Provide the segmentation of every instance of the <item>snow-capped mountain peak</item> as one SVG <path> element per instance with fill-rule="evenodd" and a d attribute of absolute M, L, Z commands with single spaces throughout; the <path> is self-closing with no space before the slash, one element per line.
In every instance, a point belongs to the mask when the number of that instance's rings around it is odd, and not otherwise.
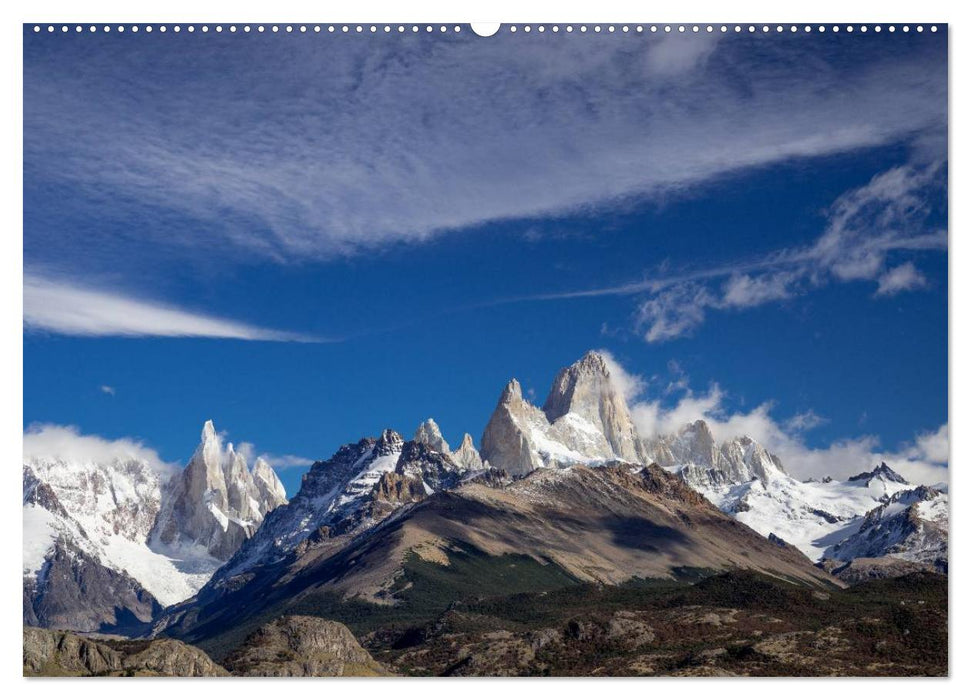
<path fill-rule="evenodd" d="M 880 465 L 869 472 L 864 472 L 851 477 L 847 480 L 850 482 L 860 483 L 869 487 L 875 483 L 887 485 L 891 491 L 895 489 L 894 485 L 900 484 L 907 485 L 908 483 L 906 479 L 896 472 L 883 461 Z"/>
<path fill-rule="evenodd" d="M 428 418 L 419 426 L 413 438 L 414 441 L 425 444 L 437 451 L 443 453 L 450 453 L 450 449 L 449 445 L 445 440 L 438 425 L 433 418 Z"/>
<path fill-rule="evenodd" d="M 643 462 L 641 447 L 624 398 L 612 380 L 607 362 L 601 354 L 590 352 L 577 362 L 561 370 L 557 375 L 542 410 L 525 400 L 519 382 L 513 378 L 506 386 L 483 434 L 481 445 L 481 457 L 494 466 L 502 468 L 512 475 L 524 475 L 538 468 L 559 467 L 575 464 L 599 464 L 616 460 L 638 463 Z"/>
<path fill-rule="evenodd" d="M 551 424 L 556 424 L 560 419 L 572 414 L 592 426 L 603 435 L 616 458 L 635 463 L 641 460 L 642 455 L 639 442 L 627 404 L 621 391 L 612 378 L 606 357 L 591 350 L 576 363 L 560 370 L 555 379 L 543 407 L 543 411 Z"/>

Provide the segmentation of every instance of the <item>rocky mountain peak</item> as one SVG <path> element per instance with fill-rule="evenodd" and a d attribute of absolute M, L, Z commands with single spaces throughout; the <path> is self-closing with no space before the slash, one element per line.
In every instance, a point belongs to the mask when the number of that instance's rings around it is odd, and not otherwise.
<path fill-rule="evenodd" d="M 253 481 L 260 493 L 261 497 L 260 501 L 266 504 L 266 512 L 286 503 L 286 491 L 275 471 L 265 459 L 257 456 L 252 469 Z"/>
<path fill-rule="evenodd" d="M 568 466 L 572 464 L 600 464 L 614 460 L 645 464 L 644 451 L 638 438 L 622 391 L 611 378 L 608 360 L 599 353 L 589 352 L 576 363 L 560 370 L 555 379 L 543 408 L 539 409 L 523 399 L 520 383 L 513 379 L 505 388 L 485 430 L 481 441 L 482 459 L 512 475 L 522 475 L 541 467 Z"/>
<path fill-rule="evenodd" d="M 551 424 L 570 414 L 584 420 L 603 435 L 616 457 L 634 463 L 646 461 L 623 394 L 611 375 L 608 362 L 602 354 L 591 351 L 574 364 L 560 370 L 555 379 L 542 410 Z"/>
<path fill-rule="evenodd" d="M 215 429 L 213 420 L 210 419 L 205 421 L 201 434 L 200 440 L 203 445 L 218 439 L 218 435 Z"/>
<path fill-rule="evenodd" d="M 484 466 L 481 456 L 475 447 L 470 433 L 465 433 L 462 441 L 458 449 L 453 452 L 452 456 L 458 465 L 468 470 L 475 470 L 482 469 Z"/>
<path fill-rule="evenodd" d="M 855 482 L 863 482 L 868 487 L 872 481 L 877 480 L 885 482 L 900 484 L 908 484 L 909 482 L 883 461 L 880 465 L 869 472 L 863 472 L 849 478 L 848 481 Z"/>
<path fill-rule="evenodd" d="M 521 386 L 517 379 L 513 378 L 507 384 L 501 395 L 499 403 L 501 404 L 508 404 L 514 402 L 521 402 L 523 398 Z"/>
<path fill-rule="evenodd" d="M 212 421 L 208 420 L 203 426 L 200 444 L 184 470 L 174 478 L 168 487 L 164 504 L 152 533 L 161 544 L 168 545 L 183 543 L 202 545 L 213 558 L 226 561 L 256 529 L 266 514 L 284 501 L 282 485 L 274 475 L 270 478 L 265 468 L 261 467 L 261 486 L 256 483 L 243 455 L 236 452 L 231 443 L 224 447 Z"/>
<path fill-rule="evenodd" d="M 705 450 L 709 450 L 715 446 L 715 438 L 707 422 L 701 418 L 684 427 L 679 433 L 686 438 L 699 448 Z"/>
<path fill-rule="evenodd" d="M 439 452 L 446 453 L 450 453 L 450 447 L 443 437 L 439 427 L 433 418 L 428 418 L 417 429 L 413 439 L 416 442 L 422 443 Z"/>
<path fill-rule="evenodd" d="M 400 452 L 405 442 L 403 436 L 392 429 L 385 429 L 375 444 L 374 451 L 374 455 L 386 455 L 395 452 Z"/>

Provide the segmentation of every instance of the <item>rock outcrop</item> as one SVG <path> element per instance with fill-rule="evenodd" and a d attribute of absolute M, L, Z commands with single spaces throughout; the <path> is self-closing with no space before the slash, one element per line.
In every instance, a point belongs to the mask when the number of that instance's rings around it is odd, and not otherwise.
<path fill-rule="evenodd" d="M 269 623 L 250 635 L 241 646 L 232 652 L 223 662 L 233 675 L 282 677 L 303 676 L 323 677 L 346 676 L 379 676 L 391 675 L 362 648 L 348 628 L 340 623 L 309 616 L 286 616 Z"/>
<path fill-rule="evenodd" d="M 227 671 L 215 663 L 201 650 L 173 639 L 137 640 L 133 641 L 111 640 L 93 640 L 68 632 L 26 627 L 23 631 L 23 671 L 25 676 L 176 676 L 181 677 L 228 676 Z"/>
<path fill-rule="evenodd" d="M 479 452 L 475 448 L 471 435 L 466 432 L 459 447 L 452 454 L 453 459 L 458 465 L 467 470 L 473 471 L 483 469 L 486 465 L 484 464 Z"/>

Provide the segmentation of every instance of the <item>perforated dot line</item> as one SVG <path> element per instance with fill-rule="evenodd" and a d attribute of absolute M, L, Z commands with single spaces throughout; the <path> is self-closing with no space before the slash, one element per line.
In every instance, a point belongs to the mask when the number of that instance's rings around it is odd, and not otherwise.
<path fill-rule="evenodd" d="M 816 32 L 823 33 L 828 30 L 833 32 L 860 33 L 888 31 L 893 32 L 898 30 L 909 33 L 912 29 L 918 32 L 924 32 L 926 28 L 931 32 L 937 32 L 939 28 L 935 25 L 926 26 L 922 25 L 795 25 L 596 25 L 580 24 L 576 25 L 510 25 L 505 29 L 511 33 L 521 32 L 528 33 L 536 31 L 541 33 L 547 31 L 573 33 L 604 33 L 645 33 L 709 33 L 718 32 L 751 33 Z"/>
<path fill-rule="evenodd" d="M 140 32 L 179 33 L 183 32 L 220 33 L 326 33 L 336 34 L 367 33 L 459 33 L 463 29 L 458 25 L 301 25 L 33 25 L 33 33 L 53 33 Z M 645 33 L 714 33 L 762 33 L 803 32 L 861 33 L 886 31 L 919 32 L 938 32 L 938 26 L 910 25 L 724 25 L 522 25 L 512 24 L 505 29 L 510 33 L 544 33 L 548 31 L 554 33 Z"/>

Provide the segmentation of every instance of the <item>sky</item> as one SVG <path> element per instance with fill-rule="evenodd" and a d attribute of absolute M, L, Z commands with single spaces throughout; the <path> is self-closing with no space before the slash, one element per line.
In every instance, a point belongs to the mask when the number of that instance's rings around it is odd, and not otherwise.
<path fill-rule="evenodd" d="M 557 370 L 595 348 L 611 356 L 641 434 L 664 432 L 703 416 L 721 438 L 748 433 L 777 453 L 796 476 L 849 476 L 884 460 L 915 481 L 947 480 L 947 33 L 592 34 L 418 34 L 45 33 L 24 29 L 24 427 L 32 449 L 149 450 L 160 465 L 183 465 L 195 448 L 204 420 L 275 465 L 291 495 L 311 461 L 329 457 L 341 445 L 390 427 L 410 436 L 421 420 L 434 416 L 453 446 L 468 431 L 477 443 L 504 386 L 514 376 L 540 405 Z"/>

